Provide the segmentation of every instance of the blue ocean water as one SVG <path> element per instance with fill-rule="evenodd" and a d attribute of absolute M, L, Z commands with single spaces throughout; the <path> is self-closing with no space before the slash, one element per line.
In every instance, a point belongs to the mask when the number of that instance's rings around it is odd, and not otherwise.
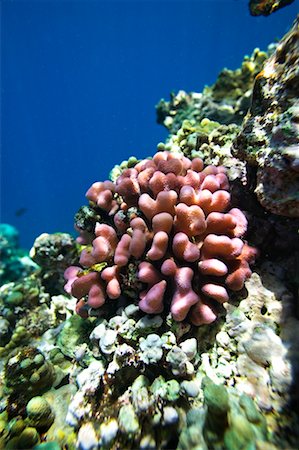
<path fill-rule="evenodd" d="M 155 105 L 162 97 L 168 100 L 169 93 L 181 89 L 200 92 L 205 84 L 212 84 L 223 67 L 234 69 L 239 66 L 245 54 L 250 54 L 255 47 L 265 49 L 269 43 L 282 36 L 289 28 L 297 13 L 298 1 L 268 17 L 250 17 L 246 0 L 182 0 L 90 1 L 54 0 L 50 1 L 2 0 L 0 4 L 1 14 L 1 221 L 15 225 L 21 231 L 21 245 L 29 248 L 41 232 L 72 231 L 73 217 L 80 206 L 86 203 L 84 195 L 91 182 L 107 179 L 110 169 L 116 164 L 132 155 L 143 157 L 153 154 L 159 141 L 165 140 L 168 132 L 156 124 Z"/>

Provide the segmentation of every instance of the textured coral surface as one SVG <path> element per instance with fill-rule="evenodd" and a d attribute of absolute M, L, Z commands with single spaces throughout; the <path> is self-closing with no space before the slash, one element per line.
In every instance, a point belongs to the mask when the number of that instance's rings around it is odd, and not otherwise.
<path fill-rule="evenodd" d="M 82 316 L 87 316 L 88 310 L 101 308 L 107 299 L 117 299 L 125 292 L 129 266 L 135 268 L 135 289 L 140 309 L 149 314 L 156 314 L 170 310 L 175 321 L 181 321 L 188 317 L 194 325 L 211 323 L 216 319 L 218 307 L 229 299 L 229 292 L 242 289 L 244 282 L 251 274 L 249 263 L 253 261 L 256 251 L 241 239 L 247 228 L 247 219 L 238 208 L 230 209 L 229 183 L 223 167 L 205 166 L 200 158 L 191 159 L 165 151 L 156 153 L 152 159 L 146 159 L 136 164 L 134 168 L 124 170 L 114 183 L 110 181 L 94 183 L 86 194 L 92 208 L 97 212 L 106 213 L 104 223 L 96 222 L 93 232 L 80 229 L 81 235 L 78 239 L 83 246 L 80 258 L 80 267 L 71 266 L 65 273 L 67 281 L 66 290 L 78 299 L 77 310 Z"/>
<path fill-rule="evenodd" d="M 295 0 L 250 0 L 249 3 L 249 7 L 251 15 L 256 16 L 262 15 L 267 16 L 281 8 L 290 4 Z"/>
<path fill-rule="evenodd" d="M 299 103 L 298 99 L 299 83 L 299 22 L 297 18 L 292 28 L 278 45 L 276 51 L 267 61 L 263 69 L 256 77 L 253 91 L 251 107 L 243 123 L 241 131 L 234 143 L 234 154 L 239 158 L 245 160 L 251 165 L 257 167 L 256 194 L 262 206 L 273 213 L 290 217 L 299 217 Z"/>
<path fill-rule="evenodd" d="M 236 124 L 241 124 L 243 119 L 247 112 L 250 105 L 250 101 L 254 79 L 256 75 L 260 72 L 267 57 L 267 53 L 256 48 L 250 56 L 245 56 L 240 68 L 233 70 L 225 68 L 220 72 L 216 81 L 213 85 L 205 87 L 202 93 L 194 92 L 187 93 L 183 89 L 175 94 L 171 93 L 169 102 L 162 99 L 156 106 L 157 118 L 157 122 L 164 125 L 171 133 L 176 133 L 182 125 L 184 120 L 195 121 L 196 125 L 200 123 L 202 119 L 209 119 L 223 125 Z"/>

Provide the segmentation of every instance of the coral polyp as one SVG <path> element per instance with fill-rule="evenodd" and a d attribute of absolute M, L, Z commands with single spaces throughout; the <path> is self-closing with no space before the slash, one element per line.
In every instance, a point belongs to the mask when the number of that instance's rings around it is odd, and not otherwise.
<path fill-rule="evenodd" d="M 169 311 L 175 321 L 189 320 L 195 325 L 212 323 L 216 318 L 219 305 L 229 300 L 230 291 L 239 291 L 251 274 L 249 264 L 254 261 L 257 252 L 242 239 L 247 229 L 247 219 L 239 208 L 230 208 L 229 182 L 224 167 L 206 166 L 200 158 L 190 159 L 180 154 L 163 151 L 156 153 L 152 159 L 144 159 L 131 168 L 125 169 L 114 182 L 108 181 L 93 183 L 86 195 L 96 216 L 103 218 L 101 222 L 96 222 L 92 230 L 76 227 L 80 233 L 78 240 L 82 245 L 80 266 L 71 266 L 65 271 L 66 291 L 78 299 L 77 312 L 87 318 L 88 310 L 101 308 L 108 299 L 115 300 L 127 291 L 128 267 L 135 267 L 135 278 L 134 293 L 140 309 L 151 315 Z"/>

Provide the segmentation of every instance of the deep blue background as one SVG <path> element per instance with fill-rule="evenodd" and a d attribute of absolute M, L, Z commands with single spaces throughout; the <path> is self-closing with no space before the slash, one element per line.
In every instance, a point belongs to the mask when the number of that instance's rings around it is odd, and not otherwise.
<path fill-rule="evenodd" d="M 141 158 L 154 153 L 158 141 L 166 139 L 166 130 L 157 125 L 154 106 L 163 97 L 167 99 L 171 90 L 201 91 L 204 85 L 213 83 L 222 67 L 237 68 L 245 54 L 250 54 L 256 46 L 265 49 L 270 42 L 282 36 L 290 26 L 297 12 L 297 2 L 268 17 L 253 18 L 249 14 L 246 0 L 119 1 L 1 1 L 1 221 L 10 223 L 20 228 L 22 245 L 30 247 L 36 236 L 43 232 L 72 231 L 73 215 L 85 201 L 84 193 L 93 181 L 107 179 L 111 167 L 133 154 Z"/>

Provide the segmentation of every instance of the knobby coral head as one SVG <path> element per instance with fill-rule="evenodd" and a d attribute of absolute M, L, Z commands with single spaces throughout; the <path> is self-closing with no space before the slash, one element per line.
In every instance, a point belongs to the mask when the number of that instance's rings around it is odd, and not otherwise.
<path fill-rule="evenodd" d="M 242 240 L 247 228 L 247 220 L 242 211 L 236 208 L 230 209 L 229 182 L 223 167 L 209 166 L 205 167 L 202 160 L 198 158 L 191 160 L 184 156 L 164 151 L 155 154 L 153 158 L 140 161 L 134 168 L 125 169 L 115 181 L 95 182 L 86 193 L 91 208 L 104 218 L 103 223 L 97 222 L 91 231 L 80 227 L 78 241 L 83 247 L 80 258 L 80 267 L 70 267 L 65 271 L 66 291 L 78 299 L 77 312 L 87 318 L 89 310 L 101 308 L 108 299 L 115 300 L 128 291 L 129 267 L 135 269 L 135 294 L 141 310 L 151 315 L 170 311 L 175 321 L 189 320 L 195 325 L 212 323 L 216 319 L 219 304 L 229 301 L 229 292 L 241 290 L 245 281 L 252 274 L 249 266 L 254 260 L 257 251 Z"/>

